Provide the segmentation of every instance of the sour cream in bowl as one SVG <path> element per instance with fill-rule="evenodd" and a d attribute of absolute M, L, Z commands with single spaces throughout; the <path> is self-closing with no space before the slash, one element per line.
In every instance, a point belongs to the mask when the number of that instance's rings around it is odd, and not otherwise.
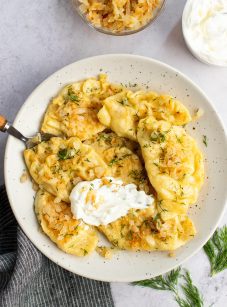
<path fill-rule="evenodd" d="M 189 49 L 196 58 L 205 63 L 215 65 L 227 67 L 227 0 L 188 0 L 185 6 L 182 18 L 182 28 L 185 41 Z"/>

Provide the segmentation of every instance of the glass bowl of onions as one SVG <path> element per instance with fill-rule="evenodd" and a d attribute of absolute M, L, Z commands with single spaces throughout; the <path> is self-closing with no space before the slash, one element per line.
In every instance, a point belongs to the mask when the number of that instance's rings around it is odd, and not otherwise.
<path fill-rule="evenodd" d="M 98 31 L 107 34 L 120 36 L 123 35 L 127 35 L 139 32 L 147 27 L 158 17 L 160 13 L 164 8 L 165 0 L 72 0 L 73 5 L 78 13 L 87 24 Z"/>

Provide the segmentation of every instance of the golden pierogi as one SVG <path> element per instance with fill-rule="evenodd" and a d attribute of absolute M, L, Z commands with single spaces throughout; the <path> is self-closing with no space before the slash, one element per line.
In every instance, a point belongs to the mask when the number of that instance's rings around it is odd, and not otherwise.
<path fill-rule="evenodd" d="M 46 133 L 49 133 L 58 136 L 66 136 L 68 137 L 75 136 L 82 140 L 88 139 L 97 133 L 105 129 L 104 125 L 100 123 L 97 117 L 97 113 L 102 106 L 102 100 L 107 97 L 121 91 L 121 86 L 117 86 L 107 82 L 105 75 L 101 75 L 99 79 L 93 78 L 67 85 L 61 90 L 55 98 L 53 98 L 46 111 L 43 122 L 41 126 L 41 130 Z"/>
<path fill-rule="evenodd" d="M 65 140 L 58 137 L 54 137 L 47 142 L 43 142 L 31 149 L 26 149 L 24 152 L 25 161 L 31 175 L 35 182 L 43 189 L 54 195 L 65 202 L 69 202 L 69 195 L 73 187 L 81 180 L 92 180 L 95 178 L 100 178 L 108 174 L 108 168 L 106 164 L 91 146 L 83 144 L 78 138 L 74 137 Z"/>
<path fill-rule="evenodd" d="M 156 250 L 174 250 L 185 244 L 188 241 L 193 238 L 196 232 L 192 221 L 185 215 L 177 215 L 174 217 L 164 220 L 160 216 L 154 208 L 147 208 L 149 209 L 137 210 L 132 210 L 125 216 L 107 225 L 102 225 L 97 228 L 103 232 L 110 242 L 115 246 L 121 249 L 132 250 L 145 250 L 149 251 Z"/>
<path fill-rule="evenodd" d="M 138 128 L 137 138 L 141 147 L 146 169 L 151 183 L 157 193 L 159 198 L 189 204 L 195 203 L 204 180 L 204 167 L 203 156 L 194 139 L 185 132 L 184 128 L 177 126 L 173 126 L 168 122 L 162 120 L 158 121 L 151 116 L 140 121 Z"/>
<path fill-rule="evenodd" d="M 72 214 L 69 204 L 62 202 L 58 202 L 54 196 L 43 190 L 39 190 L 36 195 L 35 202 L 35 210 L 37 217 L 42 229 L 47 236 L 61 249 L 67 253 L 72 254 L 78 256 L 84 256 L 94 251 L 97 245 L 98 241 L 98 237 L 95 228 L 91 226 L 84 223 L 83 221 L 75 219 Z"/>
<path fill-rule="evenodd" d="M 104 100 L 102 109 L 98 112 L 98 118 L 101 123 L 115 132 L 119 136 L 128 138 L 135 141 L 137 140 L 137 126 L 140 119 L 150 116 L 152 116 L 158 120 L 165 120 L 174 125 L 184 125 L 191 121 L 191 117 L 189 112 L 181 102 L 168 95 L 159 95 L 154 92 L 147 92 L 141 91 L 133 92 L 125 89 L 121 92 Z"/>

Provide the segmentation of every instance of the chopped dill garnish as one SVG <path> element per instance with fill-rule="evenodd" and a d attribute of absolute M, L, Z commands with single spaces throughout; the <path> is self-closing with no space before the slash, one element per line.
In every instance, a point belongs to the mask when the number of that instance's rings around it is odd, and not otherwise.
<path fill-rule="evenodd" d="M 182 139 L 180 138 L 175 134 L 176 140 L 177 138 L 178 143 L 182 144 Z"/>
<path fill-rule="evenodd" d="M 99 136 L 98 141 L 102 140 L 106 142 L 104 143 L 111 144 L 112 139 L 112 135 L 105 133 L 101 133 Z"/>
<path fill-rule="evenodd" d="M 115 158 L 111 159 L 111 160 L 108 165 L 108 166 L 112 166 L 111 167 L 120 160 L 118 159 L 120 158 Z"/>
<path fill-rule="evenodd" d="M 79 97 L 76 95 L 72 94 L 69 96 L 71 101 L 74 101 L 79 102 Z"/>
<path fill-rule="evenodd" d="M 117 247 L 118 247 L 118 240 L 112 240 L 112 244 Z"/>
<path fill-rule="evenodd" d="M 124 106 L 128 106 L 128 99 L 126 98 L 121 98 L 123 99 L 116 101 L 119 103 Z"/>
<path fill-rule="evenodd" d="M 114 164 L 119 162 L 128 157 L 132 155 L 133 154 L 125 154 L 120 157 L 118 157 L 115 155 L 113 159 L 112 158 L 108 165 L 109 166 L 111 166 L 111 168 Z"/>
<path fill-rule="evenodd" d="M 166 139 L 165 134 L 167 133 L 156 132 L 152 132 L 152 134 L 150 136 L 150 140 L 153 142 L 157 142 L 161 143 L 165 141 Z"/>
<path fill-rule="evenodd" d="M 89 191 L 92 191 L 94 188 L 94 184 L 92 182 L 90 185 Z"/>
<path fill-rule="evenodd" d="M 75 94 L 71 86 L 68 88 L 68 94 L 67 98 L 74 102 L 79 102 L 80 101 L 79 97 Z"/>
<path fill-rule="evenodd" d="M 158 213 L 154 216 L 153 221 L 156 221 L 161 218 L 161 213 L 160 212 Z"/>
<path fill-rule="evenodd" d="M 68 159 L 68 150 L 66 147 L 65 149 L 59 150 L 58 155 L 58 156 L 60 160 L 64 160 Z"/>
<path fill-rule="evenodd" d="M 66 149 L 59 150 L 58 152 L 58 156 L 59 160 L 65 160 L 73 158 L 75 155 L 79 154 L 80 150 L 77 150 L 73 148 L 71 149 L 64 148 Z"/>
<path fill-rule="evenodd" d="M 157 203 L 157 207 L 161 210 L 160 213 L 163 212 L 167 212 L 168 210 L 163 208 L 162 205 L 163 200 L 158 200 Z"/>
<path fill-rule="evenodd" d="M 182 197 L 184 194 L 184 190 L 183 186 L 180 185 L 180 196 Z"/>
<path fill-rule="evenodd" d="M 130 176 L 135 180 L 140 181 L 138 182 L 143 183 L 146 179 L 146 175 L 145 175 L 143 170 L 131 170 L 128 175 Z"/>
<path fill-rule="evenodd" d="M 137 83 L 134 83 L 134 84 L 130 82 L 129 81 L 129 85 L 128 83 L 129 87 L 136 87 L 137 85 Z"/>
<path fill-rule="evenodd" d="M 208 139 L 206 135 L 203 135 L 203 143 L 207 148 L 208 144 Z"/>

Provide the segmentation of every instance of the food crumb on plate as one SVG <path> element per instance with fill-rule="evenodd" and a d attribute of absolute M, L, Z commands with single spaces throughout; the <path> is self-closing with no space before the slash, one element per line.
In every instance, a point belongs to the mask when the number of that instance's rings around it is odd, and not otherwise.
<path fill-rule="evenodd" d="M 24 170 L 20 178 L 20 182 L 23 183 L 27 181 L 28 179 L 28 174 L 26 170 Z"/>
<path fill-rule="evenodd" d="M 204 110 L 202 108 L 198 108 L 197 111 L 196 109 L 193 117 L 194 122 L 195 121 L 202 117 L 204 114 Z"/>
<path fill-rule="evenodd" d="M 168 254 L 169 257 L 174 258 L 176 257 L 176 253 L 174 251 L 170 251 Z"/>
<path fill-rule="evenodd" d="M 33 179 L 32 181 L 32 188 L 36 193 L 39 189 L 39 187 Z"/>
<path fill-rule="evenodd" d="M 96 252 L 102 257 L 106 258 L 107 259 L 112 259 L 113 253 L 113 248 L 111 247 L 101 246 L 97 246 L 96 248 Z"/>

